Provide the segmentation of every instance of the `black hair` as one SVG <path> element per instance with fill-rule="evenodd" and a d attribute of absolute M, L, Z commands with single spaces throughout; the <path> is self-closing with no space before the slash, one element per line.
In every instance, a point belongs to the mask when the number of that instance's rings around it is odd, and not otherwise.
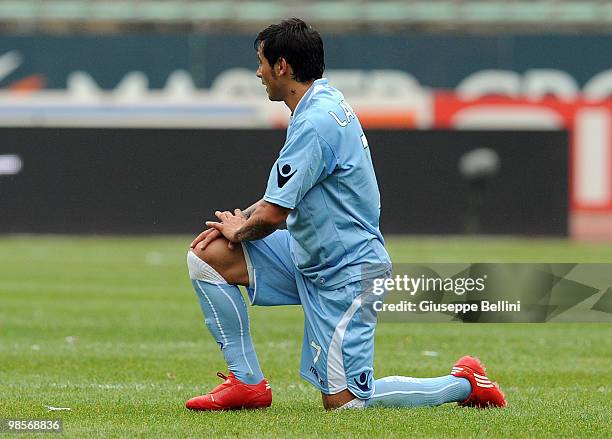
<path fill-rule="evenodd" d="M 275 65 L 279 58 L 284 58 L 293 69 L 293 79 L 299 82 L 307 82 L 321 78 L 325 69 L 323 44 L 320 34 L 313 28 L 302 20 L 297 18 L 291 18 L 269 26 L 260 32 L 253 43 L 256 50 L 263 44 L 262 50 L 263 54 L 271 66 Z"/>

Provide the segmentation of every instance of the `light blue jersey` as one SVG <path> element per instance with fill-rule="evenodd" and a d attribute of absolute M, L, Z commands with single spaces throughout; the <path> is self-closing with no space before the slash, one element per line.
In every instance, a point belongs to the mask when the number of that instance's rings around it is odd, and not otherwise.
<path fill-rule="evenodd" d="M 290 246 L 292 259 L 300 272 L 323 289 L 335 289 L 357 280 L 377 276 L 388 270 L 390 262 L 379 227 L 380 196 L 367 141 L 357 117 L 340 92 L 329 85 L 326 78 L 315 81 L 296 107 L 289 124 L 285 143 L 270 173 L 264 200 L 292 210 L 287 219 L 287 225 L 291 238 Z"/>

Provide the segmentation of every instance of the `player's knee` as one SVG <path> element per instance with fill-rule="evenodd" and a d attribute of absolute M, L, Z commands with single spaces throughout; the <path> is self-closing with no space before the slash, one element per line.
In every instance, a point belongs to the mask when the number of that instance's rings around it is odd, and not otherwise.
<path fill-rule="evenodd" d="M 322 393 L 322 400 L 323 406 L 325 410 L 332 410 L 337 408 L 340 406 L 335 406 L 333 399 L 329 398 L 330 395 L 327 395 Z"/>
<path fill-rule="evenodd" d="M 355 396 L 348 390 L 344 390 L 339 393 L 333 394 L 329 394 L 321 393 L 323 405 L 326 410 L 334 410 L 342 407 L 349 402 L 355 399 Z"/>
<path fill-rule="evenodd" d="M 224 283 L 226 282 L 222 275 L 216 269 L 200 256 L 203 252 L 201 251 L 189 250 L 187 254 L 187 264 L 190 278 L 193 280 L 200 280 L 213 283 Z"/>
<path fill-rule="evenodd" d="M 221 269 L 223 260 L 227 257 L 224 255 L 230 251 L 227 246 L 227 241 L 221 239 L 210 242 L 207 247 L 203 250 L 199 249 L 197 246 L 191 250 L 194 254 L 196 256 L 201 260 L 212 267 L 217 270 Z"/>
<path fill-rule="evenodd" d="M 188 251 L 187 259 L 187 263 L 189 270 L 190 278 L 216 283 L 222 283 L 226 282 L 232 284 L 248 285 L 248 275 L 241 248 L 239 246 L 233 250 L 229 249 L 227 245 L 227 240 L 223 239 L 218 239 L 208 244 L 204 250 L 198 249 L 197 247 Z"/>

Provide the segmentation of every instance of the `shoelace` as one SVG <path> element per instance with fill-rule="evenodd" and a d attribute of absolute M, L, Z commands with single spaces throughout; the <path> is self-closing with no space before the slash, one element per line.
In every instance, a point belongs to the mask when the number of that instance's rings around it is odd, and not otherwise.
<path fill-rule="evenodd" d="M 221 372 L 217 372 L 217 376 L 223 380 L 224 380 L 224 381 L 228 379 L 229 378 L 222 373 Z"/>

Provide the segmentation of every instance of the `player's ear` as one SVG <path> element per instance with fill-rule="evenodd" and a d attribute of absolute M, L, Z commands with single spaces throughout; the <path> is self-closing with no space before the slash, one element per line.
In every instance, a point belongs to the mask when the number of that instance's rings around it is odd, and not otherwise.
<path fill-rule="evenodd" d="M 276 65 L 278 68 L 277 75 L 281 75 L 287 72 L 289 68 L 289 65 L 284 57 L 280 57 L 277 62 Z"/>

